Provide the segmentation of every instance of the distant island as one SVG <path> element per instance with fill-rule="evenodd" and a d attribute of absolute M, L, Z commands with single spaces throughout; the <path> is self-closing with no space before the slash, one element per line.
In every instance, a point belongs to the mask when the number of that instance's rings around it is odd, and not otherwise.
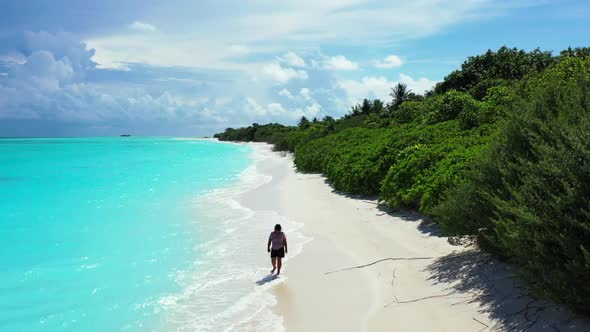
<path fill-rule="evenodd" d="M 129 134 L 121 134 L 120 137 L 131 137 L 131 135 Z"/>
<path fill-rule="evenodd" d="M 529 51 L 504 47 L 471 57 L 424 95 L 414 93 L 402 82 L 391 89 L 391 102 L 366 99 L 339 120 L 326 115 L 323 119 L 301 117 L 297 126 L 286 126 L 276 123 L 261 125 L 256 123 L 244 128 L 229 128 L 213 137 L 223 141 L 251 141 L 272 143 L 275 150 L 293 152 L 297 171 L 324 174 L 338 192 L 375 196 L 392 209 L 413 208 L 436 221 L 447 235 L 475 238 L 482 248 L 517 265 L 537 294 L 564 304 L 579 312 L 590 314 L 589 298 L 590 254 L 590 135 L 590 47 L 563 50 L 557 55 L 537 49 Z"/>

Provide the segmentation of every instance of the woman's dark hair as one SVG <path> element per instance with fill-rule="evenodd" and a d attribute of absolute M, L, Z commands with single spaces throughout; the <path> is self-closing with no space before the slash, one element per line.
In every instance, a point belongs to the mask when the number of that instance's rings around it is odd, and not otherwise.
<path fill-rule="evenodd" d="M 282 228 L 280 224 L 276 224 L 274 228 L 275 231 L 281 231 Z"/>

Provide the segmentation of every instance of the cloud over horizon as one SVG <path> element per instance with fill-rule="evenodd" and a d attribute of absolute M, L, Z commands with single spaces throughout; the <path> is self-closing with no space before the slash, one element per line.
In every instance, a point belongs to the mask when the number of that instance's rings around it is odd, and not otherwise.
<path fill-rule="evenodd" d="M 219 120 L 199 110 L 199 99 L 178 95 L 171 91 L 163 91 L 159 93 L 151 93 L 138 86 L 126 86 L 113 88 L 99 83 L 89 82 L 87 78 L 99 70 L 91 59 L 94 53 L 72 35 L 65 33 L 52 34 L 44 32 L 34 33 L 28 31 L 25 35 L 26 54 L 23 64 L 14 63 L 10 66 L 6 76 L 0 79 L 0 119 L 22 119 L 59 121 L 86 124 L 105 124 L 111 121 L 144 121 L 199 119 L 199 121 L 214 121 Z"/>
<path fill-rule="evenodd" d="M 431 38 L 454 27 L 504 16 L 516 9 L 535 5 L 528 1 L 516 3 L 505 0 L 458 1 L 448 2 L 425 0 L 416 2 L 373 0 L 322 1 L 290 0 L 279 3 L 266 1 L 247 4 L 233 0 L 222 3 L 207 0 L 195 4 L 174 0 L 167 4 L 136 6 L 125 1 L 104 0 L 83 18 L 74 15 L 84 8 L 82 4 L 55 4 L 41 17 L 35 16 L 36 11 L 14 2 L 14 11 L 0 13 L 0 120 L 3 135 L 19 133 L 40 134 L 43 128 L 49 133 L 61 132 L 59 128 L 77 128 L 75 133 L 88 135 L 117 134 L 124 130 L 140 133 L 207 135 L 227 127 L 272 121 L 293 124 L 301 116 L 339 116 L 347 112 L 351 105 L 365 98 L 379 98 L 387 102 L 390 88 L 398 82 L 405 82 L 414 92 L 421 93 L 429 89 L 460 61 L 423 48 L 416 50 L 406 46 L 424 38 Z"/>
<path fill-rule="evenodd" d="M 383 76 L 375 77 L 364 77 L 359 80 L 342 80 L 337 82 L 337 86 L 345 90 L 350 104 L 358 104 L 363 98 L 375 99 L 379 99 L 383 101 L 388 101 L 391 99 L 389 95 L 393 87 L 399 83 L 405 83 L 412 92 L 422 94 L 433 87 L 438 82 L 423 78 L 416 79 L 404 74 L 400 74 L 398 80 L 392 81 Z"/>

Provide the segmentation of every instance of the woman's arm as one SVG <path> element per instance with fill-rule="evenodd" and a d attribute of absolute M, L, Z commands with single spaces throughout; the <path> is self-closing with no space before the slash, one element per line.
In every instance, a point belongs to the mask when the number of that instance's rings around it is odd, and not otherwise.
<path fill-rule="evenodd" d="M 271 249 L 271 238 L 269 237 L 267 245 L 267 252 L 270 252 L 271 251 L 270 247 Z"/>

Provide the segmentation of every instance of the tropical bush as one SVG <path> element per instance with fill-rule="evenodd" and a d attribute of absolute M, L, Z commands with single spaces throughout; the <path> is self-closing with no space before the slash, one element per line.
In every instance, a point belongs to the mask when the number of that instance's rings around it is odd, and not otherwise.
<path fill-rule="evenodd" d="M 389 138 L 389 133 L 383 130 L 359 128 L 350 128 L 297 147 L 295 151 L 295 164 L 300 171 L 324 173 L 337 190 L 350 193 L 358 194 L 375 195 L 379 193 L 380 184 L 390 165 L 388 161 L 390 155 L 385 152 Z"/>
<path fill-rule="evenodd" d="M 396 149 L 391 149 L 387 152 L 395 153 L 394 162 L 382 184 L 381 191 L 381 199 L 394 209 L 402 206 L 418 208 L 422 211 L 428 213 L 438 202 L 443 192 L 448 188 L 453 186 L 463 178 L 464 171 L 475 156 L 482 151 L 482 147 L 487 143 L 493 128 L 488 127 L 466 131 L 462 130 L 458 121 L 454 120 L 430 126 L 417 127 L 412 130 L 402 131 L 396 142 Z"/>
<path fill-rule="evenodd" d="M 441 95 L 436 95 L 424 101 L 425 107 L 425 113 L 423 116 L 423 122 L 426 124 L 433 124 L 450 120 L 457 118 L 461 113 L 477 113 L 481 104 L 467 93 L 454 90 L 451 90 Z"/>
<path fill-rule="evenodd" d="M 556 63 L 558 59 L 552 56 L 550 52 L 543 52 L 538 49 L 528 52 L 514 48 L 509 48 L 504 46 L 496 51 L 489 50 L 485 53 L 481 55 L 470 57 L 463 63 L 460 70 L 454 71 L 450 74 L 440 83 L 436 85 L 434 92 L 438 94 L 442 94 L 450 90 L 469 91 L 482 82 L 489 80 L 501 79 L 504 80 L 516 80 L 521 79 L 529 75 L 538 73 Z M 474 92 L 478 92 L 477 88 Z"/>
<path fill-rule="evenodd" d="M 425 113 L 424 108 L 425 103 L 417 101 L 406 101 L 401 104 L 396 110 L 392 111 L 392 116 L 393 120 L 400 124 L 413 122 L 417 120 L 421 115 Z"/>
<path fill-rule="evenodd" d="M 588 299 L 590 293 L 590 59 L 569 58 L 526 83 L 505 125 L 493 143 L 492 148 L 477 161 L 477 166 L 464 183 L 453 190 L 435 211 L 435 215 L 448 232 L 458 234 L 478 234 L 485 245 L 517 263 L 540 294 L 553 298 L 589 314 Z"/>

